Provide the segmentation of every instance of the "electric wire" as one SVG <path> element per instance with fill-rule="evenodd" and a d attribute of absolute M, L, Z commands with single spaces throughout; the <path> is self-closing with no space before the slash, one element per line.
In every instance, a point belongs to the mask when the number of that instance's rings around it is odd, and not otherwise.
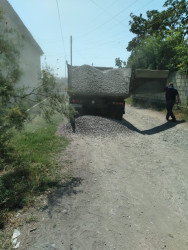
<path fill-rule="evenodd" d="M 101 29 L 101 27 L 113 20 L 119 21 L 118 19 L 116 20 L 116 18 L 118 15 L 122 13 L 126 10 L 134 5 L 138 0 L 133 3 L 125 8 L 114 15 L 108 20 L 104 23 L 100 25 L 99 25 L 94 29 L 90 29 L 89 33 L 81 36 L 85 41 L 87 45 L 89 44 L 90 46 L 87 46 L 82 49 L 82 48 L 75 51 L 76 54 L 80 54 L 83 51 L 86 53 L 82 54 L 82 59 L 87 52 L 88 51 L 92 51 L 92 48 L 100 47 L 101 46 L 107 45 L 116 46 L 114 45 L 121 43 L 122 45 L 122 41 L 120 42 L 116 40 L 118 39 L 111 41 L 106 41 L 105 43 L 104 39 L 101 39 L 101 36 L 97 36 L 100 37 L 98 41 L 92 41 L 93 44 L 87 40 L 84 39 L 86 36 L 96 30 Z M 105 10 L 93 0 L 89 0 L 104 12 L 109 14 L 108 15 L 111 13 Z M 144 5 L 144 7 L 151 4 L 151 3 L 155 1 L 155 0 L 151 1 L 150 1 Z M 79 41 L 82 40 L 82 39 L 79 39 L 79 37 L 75 37 L 74 39 Z M 119 22 L 123 23 L 128 17 L 125 19 Z M 104 31 L 101 31 L 103 34 L 104 35 Z M 168 17 L 168 15 L 165 16 Z M 121 32 L 117 33 L 120 34 L 120 33 Z M 107 9 L 109 9 L 108 7 Z M 113 28 L 115 28 L 114 26 Z M 157 23 L 157 20 L 156 21 Z M 107 30 L 106 31 L 107 33 Z M 114 34 L 113 35 L 114 37 Z M 117 36 L 116 37 L 117 39 Z"/>
<path fill-rule="evenodd" d="M 172 13 L 168 13 L 170 14 L 166 14 L 165 17 L 165 18 L 169 17 Z M 144 6 L 144 7 L 151 3 L 151 0 L 150 2 L 149 2 L 145 5 Z M 94 42 L 95 46 L 100 45 L 100 43 L 98 45 L 96 42 Z M 99 42 L 101 41 L 102 43 L 105 41 L 103 40 L 99 40 Z M 158 22 L 160 20 L 155 21 L 157 22 L 151 23 L 153 24 Z M 104 43 L 104 44 L 108 44 L 108 42 Z M 172 11 L 174 12 L 177 10 Z M 155 1 L 155 0 L 152 1 L 152 2 Z M 109 43 L 111 43 L 110 41 Z M 113 35 L 114 37 L 114 34 Z M 115 43 L 115 40 L 114 41 Z"/>
<path fill-rule="evenodd" d="M 108 11 L 104 10 L 105 9 L 101 7 L 92 0 L 89 0 L 96 5 L 106 13 L 112 17 L 106 21 L 103 23 L 99 25 L 93 29 L 91 29 L 87 32 L 85 33 L 81 36 L 77 37 L 77 38 L 89 35 L 90 34 L 99 29 L 110 22 L 114 20 L 117 20 L 115 21 L 119 23 L 117 24 L 121 24 L 124 27 L 125 24 L 121 21 L 119 21 L 116 17 L 122 13 L 124 12 L 131 7 L 137 2 L 139 1 L 137 0 L 133 2 L 133 3 L 128 6 L 125 7 L 125 8 L 114 15 L 112 16 L 111 15 Z"/>
<path fill-rule="evenodd" d="M 110 12 L 107 11 L 107 8 L 104 8 L 96 3 L 94 0 L 90 0 L 94 5 L 103 10 L 103 12 L 107 13 L 111 18 L 109 21 L 109 22 L 114 19 L 118 24 L 124 25 L 120 20 L 116 18 L 119 14 L 120 13 L 125 11 L 126 8 L 126 11 L 128 7 L 129 8 L 137 2 L 139 1 L 137 0 L 132 4 L 121 11 L 114 16 L 112 16 Z"/>
<path fill-rule="evenodd" d="M 65 62 L 67 57 L 66 54 L 65 45 L 63 36 L 62 25 L 60 14 L 59 5 L 58 4 L 58 0 L 56 0 L 56 2 L 58 14 L 59 23 L 60 27 L 61 37 L 64 50 L 65 60 Z"/>
<path fill-rule="evenodd" d="M 81 36 L 74 37 L 82 40 L 83 37 L 85 37 L 89 35 L 95 31 L 99 30 L 99 29 L 115 19 L 116 21 L 118 20 L 118 23 L 121 23 L 122 26 L 125 27 L 125 20 L 126 20 L 131 17 L 130 16 L 126 18 L 121 21 L 120 20 L 116 19 L 117 16 L 122 13 L 126 10 L 130 8 L 138 2 L 138 0 L 136 0 L 125 8 L 114 15 L 109 19 L 105 22 L 99 25 L 93 29 L 90 29 L 89 31 L 85 33 Z M 99 5 L 94 2 L 94 0 L 89 0 L 97 6 L 104 11 L 104 8 L 100 7 Z M 152 0 L 151 2 L 151 0 L 146 4 L 143 6 L 145 7 L 150 4 L 154 1 L 155 1 L 157 0 Z M 101 32 L 103 36 L 106 32 L 108 32 L 107 30 L 102 30 Z M 110 27 L 110 30 L 112 30 L 116 28 L 118 26 L 113 26 L 115 27 Z M 110 13 L 105 10 L 105 12 L 109 14 L 110 16 Z M 120 32 L 116 35 L 118 35 L 122 32 Z M 109 9 L 108 7 L 107 9 Z"/>

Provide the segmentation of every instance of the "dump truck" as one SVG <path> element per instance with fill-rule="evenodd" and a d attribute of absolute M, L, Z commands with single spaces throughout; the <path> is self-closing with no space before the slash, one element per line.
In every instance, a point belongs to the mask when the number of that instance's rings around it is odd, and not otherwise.
<path fill-rule="evenodd" d="M 75 108 L 79 115 L 99 115 L 117 119 L 121 120 L 123 115 L 125 112 L 125 99 L 130 96 L 131 69 L 132 68 L 120 68 L 116 69 L 109 67 L 96 67 L 88 65 L 74 66 L 67 64 L 68 70 L 68 89 L 69 101 L 71 105 Z"/>

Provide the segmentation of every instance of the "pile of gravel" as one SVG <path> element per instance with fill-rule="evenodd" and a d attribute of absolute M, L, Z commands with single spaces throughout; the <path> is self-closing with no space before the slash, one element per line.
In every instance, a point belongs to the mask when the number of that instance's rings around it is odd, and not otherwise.
<path fill-rule="evenodd" d="M 111 96 L 122 97 L 126 98 L 129 94 L 129 89 L 131 74 L 131 68 L 112 69 L 104 70 L 104 71 L 88 65 L 74 66 L 68 65 L 68 80 L 69 88 L 73 93 L 83 95 Z"/>
<path fill-rule="evenodd" d="M 112 119 L 110 119 L 98 116 L 92 116 L 89 115 L 85 116 L 81 116 L 75 119 L 75 132 L 74 129 L 74 125 L 69 122 L 65 124 L 61 124 L 58 129 L 58 134 L 66 135 L 67 134 L 73 134 L 73 133 L 77 134 L 95 136 L 99 136 L 103 137 L 110 136 L 114 136 L 124 133 L 122 134 L 130 133 L 130 131 L 122 122 Z"/>

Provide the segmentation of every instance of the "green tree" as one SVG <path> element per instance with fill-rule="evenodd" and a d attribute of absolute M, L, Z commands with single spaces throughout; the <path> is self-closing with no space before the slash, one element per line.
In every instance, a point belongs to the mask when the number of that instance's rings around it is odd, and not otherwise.
<path fill-rule="evenodd" d="M 119 68 L 125 67 L 126 66 L 126 62 L 120 59 L 121 58 L 116 58 L 115 61 L 115 66 L 117 66 Z"/>
<path fill-rule="evenodd" d="M 73 115 L 74 111 L 68 104 L 67 100 L 67 96 L 59 94 L 59 91 L 56 87 L 56 80 L 51 69 L 48 67 L 42 71 L 42 76 L 40 85 L 28 93 L 26 91 L 16 88 L 16 84 L 21 76 L 21 71 L 19 67 L 19 63 L 20 49 L 19 45 L 23 38 L 14 30 L 8 26 L 2 11 L 0 9 L 0 115 L 0 171 L 6 165 L 17 161 L 17 159 L 12 159 L 11 153 L 10 140 L 14 129 L 22 130 L 25 120 L 29 118 L 28 113 L 28 103 L 33 104 L 39 103 L 39 104 L 45 117 L 49 120 L 52 115 L 56 112 L 58 112 L 67 116 Z"/>
<path fill-rule="evenodd" d="M 188 63 L 187 59 L 187 55 L 188 47 L 187 40 L 183 40 L 182 37 L 181 32 L 175 31 L 177 32 L 169 32 L 169 36 L 165 38 L 155 35 L 145 38 L 140 44 L 134 51 L 129 58 L 127 63 L 127 67 L 139 68 L 144 69 L 159 69 L 163 70 L 167 69 L 173 71 L 178 70 L 178 69 L 187 74 Z"/>
<path fill-rule="evenodd" d="M 132 19 L 129 23 L 130 25 L 130 31 L 136 35 L 129 43 L 127 49 L 131 54 L 128 59 L 127 66 L 130 67 L 158 69 L 180 70 L 185 73 L 187 73 L 188 64 L 187 63 L 187 53 L 188 55 L 187 46 L 188 24 L 187 20 L 188 12 L 188 1 L 184 0 L 179 1 L 177 0 L 167 0 L 164 4 L 165 10 L 160 12 L 156 10 L 148 11 L 146 13 L 146 18 L 143 18 L 141 14 L 138 16 L 132 14 L 130 15 Z"/>
<path fill-rule="evenodd" d="M 16 46 L 14 42 L 10 37 L 13 31 L 7 27 L 3 14 L 2 10 L 0 10 L 0 114 L 1 112 L 0 121 L 0 164 L 2 164 L 5 160 L 10 159 L 8 156 L 10 152 L 10 148 L 8 147 L 9 143 L 9 139 L 11 135 L 11 128 L 15 127 L 17 128 L 21 128 L 24 121 L 27 115 L 23 108 L 19 106 L 19 103 L 15 102 L 14 96 L 16 95 L 15 90 L 15 83 L 19 80 L 20 74 L 19 66 L 17 62 L 19 58 L 19 50 Z M 19 38 L 18 34 L 15 31 L 15 36 L 18 40 Z"/>

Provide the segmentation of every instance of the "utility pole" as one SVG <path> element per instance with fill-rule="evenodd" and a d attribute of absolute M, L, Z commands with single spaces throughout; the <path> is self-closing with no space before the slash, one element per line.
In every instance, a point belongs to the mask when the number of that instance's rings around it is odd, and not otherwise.
<path fill-rule="evenodd" d="M 70 61 L 72 67 L 72 36 L 70 36 Z"/>
<path fill-rule="evenodd" d="M 65 63 L 65 79 L 66 77 L 66 73 L 67 61 Z"/>
<path fill-rule="evenodd" d="M 68 62 L 66 59 L 65 66 L 65 79 L 67 75 L 66 76 Z"/>

